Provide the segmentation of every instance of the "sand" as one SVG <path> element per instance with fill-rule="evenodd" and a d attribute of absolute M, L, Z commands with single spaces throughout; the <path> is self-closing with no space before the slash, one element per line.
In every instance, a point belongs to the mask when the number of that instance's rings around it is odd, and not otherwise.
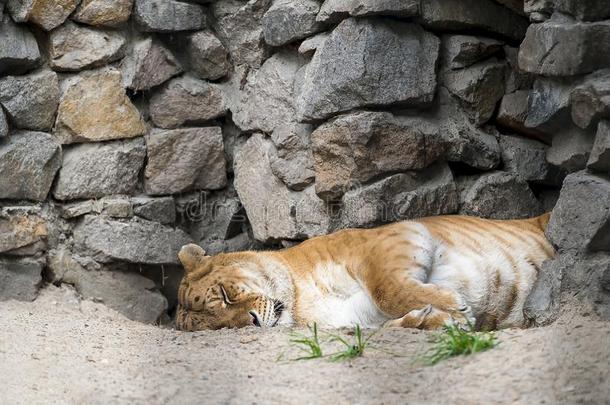
<path fill-rule="evenodd" d="M 454 358 L 433 366 L 422 365 L 418 359 L 430 346 L 431 333 L 416 330 L 384 329 L 377 332 L 364 356 L 348 362 L 333 363 L 325 359 L 291 361 L 300 354 L 289 342 L 291 330 L 251 328 L 191 333 L 131 321 L 101 304 L 80 300 L 71 288 L 48 286 L 36 301 L 29 303 L 11 301 L 0 303 L 0 403 L 13 404 L 65 403 L 70 404 L 308 404 L 317 403 L 340 404 L 551 404 L 610 403 L 610 324 L 596 319 L 594 315 L 579 307 L 565 311 L 559 320 L 551 326 L 524 330 L 505 330 L 498 333 L 500 343 L 497 348 L 471 356 Z"/>

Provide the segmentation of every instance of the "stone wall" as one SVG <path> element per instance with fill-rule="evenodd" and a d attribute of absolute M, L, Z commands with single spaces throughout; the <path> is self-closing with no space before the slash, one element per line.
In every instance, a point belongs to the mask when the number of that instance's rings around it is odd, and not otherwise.
<path fill-rule="evenodd" d="M 610 103 L 610 51 L 610 13 L 604 1 L 550 0 L 507 1 L 477 0 L 191 0 L 9 0 L 0 4 L 0 299 L 33 300 L 43 282 L 72 284 L 86 298 L 100 300 L 133 319 L 149 322 L 167 319 L 175 304 L 176 286 L 182 274 L 175 254 L 182 245 L 193 240 L 212 254 L 243 249 L 277 248 L 345 227 L 367 227 L 402 219 L 441 214 L 463 213 L 492 218 L 526 218 L 552 209 L 559 197 L 548 235 L 562 254 L 546 267 L 528 311 L 540 323 L 557 304 L 561 270 L 565 267 L 564 289 L 596 302 L 606 302 L 609 279 L 610 221 Z"/>

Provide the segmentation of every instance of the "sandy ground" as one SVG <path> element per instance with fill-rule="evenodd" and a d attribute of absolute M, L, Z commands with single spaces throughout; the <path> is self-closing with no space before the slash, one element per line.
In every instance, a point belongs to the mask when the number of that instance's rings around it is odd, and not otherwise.
<path fill-rule="evenodd" d="M 262 330 L 255 328 L 189 333 L 160 328 L 131 321 L 100 304 L 79 300 L 69 288 L 47 287 L 34 303 L 12 302 L 0 303 L 0 403 L 13 404 L 67 403 L 72 404 L 181 404 L 188 403 L 211 404 L 308 404 L 317 403 L 340 404 L 485 404 L 489 403 L 556 404 L 601 404 L 610 402 L 610 324 L 598 321 L 581 310 L 565 314 L 553 326 L 526 330 L 509 330 L 499 333 L 500 345 L 493 350 L 473 356 L 452 359 L 431 367 L 419 364 L 414 360 L 429 347 L 430 333 L 410 330 L 381 330 L 372 339 L 375 349 L 368 350 L 363 357 L 345 363 L 332 363 L 326 360 L 289 361 L 299 353 L 289 344 L 289 329 Z"/>

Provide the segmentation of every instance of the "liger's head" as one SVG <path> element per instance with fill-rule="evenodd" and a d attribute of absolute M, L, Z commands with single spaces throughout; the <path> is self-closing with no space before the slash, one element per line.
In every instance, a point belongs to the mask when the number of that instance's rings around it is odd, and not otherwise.
<path fill-rule="evenodd" d="M 202 248 L 194 244 L 190 244 L 183 247 L 178 255 L 185 271 L 179 290 L 176 318 L 176 327 L 181 330 L 194 331 L 207 329 L 236 328 L 251 326 L 269 327 L 277 324 L 284 309 L 284 303 L 265 295 L 265 282 L 258 267 L 261 266 L 253 253 L 234 253 L 206 256 Z"/>

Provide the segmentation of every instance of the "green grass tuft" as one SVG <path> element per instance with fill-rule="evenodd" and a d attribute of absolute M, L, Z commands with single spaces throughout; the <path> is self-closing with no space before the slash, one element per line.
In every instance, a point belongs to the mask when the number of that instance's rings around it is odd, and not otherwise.
<path fill-rule="evenodd" d="M 339 342 L 345 346 L 345 349 L 330 355 L 330 360 L 335 362 L 339 361 L 350 360 L 357 357 L 361 357 L 369 343 L 370 339 L 374 336 L 374 333 L 370 335 L 364 340 L 361 329 L 359 325 L 356 325 L 354 332 L 354 339 L 353 343 L 348 342 L 347 340 L 337 335 L 331 335 L 331 341 Z"/>
<path fill-rule="evenodd" d="M 307 360 L 326 357 L 331 361 L 335 362 L 347 360 L 362 356 L 367 347 L 372 347 L 369 343 L 370 339 L 374 336 L 374 333 L 365 338 L 359 325 L 356 326 L 353 333 L 354 338 L 352 342 L 348 342 L 349 338 L 331 334 L 327 335 L 325 339 L 321 339 L 318 330 L 317 325 L 315 322 L 312 326 L 308 326 L 312 336 L 297 333 L 293 333 L 289 342 L 303 352 L 303 356 L 293 359 L 294 361 Z M 325 356 L 321 347 L 323 343 L 331 343 L 336 342 L 344 346 L 344 350 L 339 351 Z M 277 359 L 278 361 L 283 357 L 282 353 Z"/>
<path fill-rule="evenodd" d="M 498 345 L 497 336 L 492 332 L 477 332 L 470 330 L 465 330 L 456 325 L 449 325 L 444 327 L 443 332 L 435 336 L 433 341 L 434 345 L 423 357 L 424 362 L 429 365 L 434 365 L 448 358 L 461 355 L 468 355 L 488 350 Z"/>
<path fill-rule="evenodd" d="M 301 334 L 294 333 L 291 337 L 290 342 L 301 350 L 307 354 L 293 360 L 307 360 L 312 359 L 319 358 L 323 357 L 323 353 L 318 333 L 317 324 L 314 322 L 313 327 L 307 326 L 311 333 L 312 331 L 312 336 L 308 336 Z"/>

